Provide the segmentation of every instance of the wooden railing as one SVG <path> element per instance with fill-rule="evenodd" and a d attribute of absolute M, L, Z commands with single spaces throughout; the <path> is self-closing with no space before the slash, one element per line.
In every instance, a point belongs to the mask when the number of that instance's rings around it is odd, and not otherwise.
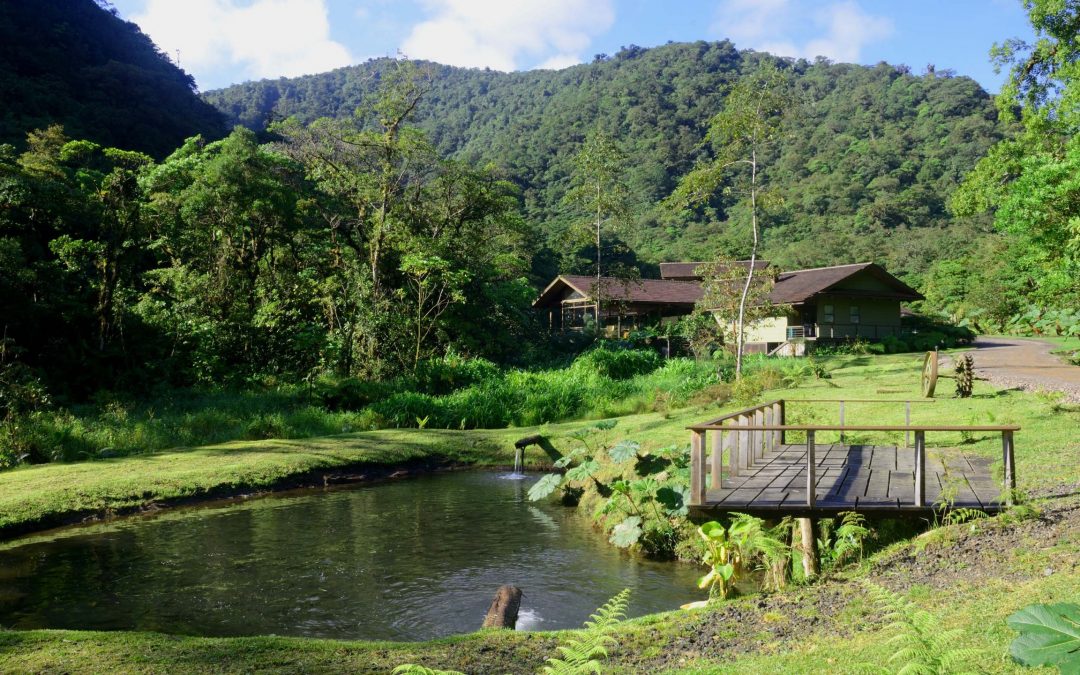
<path fill-rule="evenodd" d="M 689 427 L 691 434 L 691 506 L 700 506 L 707 502 L 707 489 L 723 488 L 723 452 L 727 450 L 729 458 L 729 476 L 737 477 L 739 472 L 750 468 L 753 461 L 785 444 L 787 431 L 805 432 L 807 481 L 806 488 L 806 507 L 814 508 L 816 500 L 817 470 L 815 435 L 819 432 L 839 432 L 842 439 L 845 432 L 903 432 L 914 434 L 915 474 L 915 506 L 925 507 L 925 463 L 926 451 L 925 436 L 927 432 L 1001 432 L 1006 499 L 1015 489 L 1014 434 L 1021 427 L 1013 425 L 910 425 L 910 402 L 906 400 L 908 417 L 906 425 L 844 425 L 843 420 L 843 403 L 838 400 L 805 399 L 798 402 L 841 402 L 841 422 L 836 425 L 786 425 L 785 420 L 786 406 L 797 401 L 774 400 L 758 406 L 744 409 Z M 707 463 L 705 450 L 709 432 L 713 434 L 711 460 Z M 847 398 L 846 402 L 888 403 L 898 402 Z"/>
<path fill-rule="evenodd" d="M 784 443 L 784 434 L 783 430 L 759 431 L 759 427 L 785 425 L 785 405 L 783 400 L 775 400 L 761 405 L 736 411 L 692 427 L 691 446 L 691 495 L 705 494 L 706 470 L 705 452 L 707 431 L 714 430 L 711 460 L 708 464 L 711 489 L 722 488 L 723 452 L 728 451 L 730 476 L 740 476 L 740 471 L 751 466 L 754 460 Z M 728 426 L 724 426 L 724 422 L 733 422 Z M 729 431 L 731 426 L 738 427 Z"/>

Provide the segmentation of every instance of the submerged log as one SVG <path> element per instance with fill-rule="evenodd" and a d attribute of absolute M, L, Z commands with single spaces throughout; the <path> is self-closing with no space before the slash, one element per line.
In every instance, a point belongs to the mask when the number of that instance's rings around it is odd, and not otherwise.
<path fill-rule="evenodd" d="M 516 625 L 522 594 L 520 589 L 511 585 L 504 585 L 499 588 L 483 622 L 482 628 L 507 628 L 513 630 Z"/>

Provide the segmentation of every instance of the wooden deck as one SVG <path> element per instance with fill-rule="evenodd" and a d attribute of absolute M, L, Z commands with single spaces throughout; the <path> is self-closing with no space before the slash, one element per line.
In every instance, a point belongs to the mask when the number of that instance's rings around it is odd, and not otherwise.
<path fill-rule="evenodd" d="M 707 489 L 704 503 L 694 507 L 697 512 L 737 511 L 758 515 L 824 515 L 853 510 L 877 514 L 918 515 L 928 513 L 946 497 L 954 507 L 996 511 L 1002 507 L 1001 488 L 992 477 L 990 459 L 957 454 L 946 459 L 929 452 L 926 458 L 925 506 L 915 506 L 915 452 L 913 448 L 879 445 L 856 445 L 822 444 L 815 447 L 816 491 L 813 508 L 807 505 L 807 446 L 784 444 L 765 452 L 735 477 L 724 476 L 723 487 Z"/>
<path fill-rule="evenodd" d="M 898 404 L 904 404 L 904 424 L 861 425 L 845 423 L 845 404 L 857 401 L 790 401 L 776 400 L 691 426 L 691 464 L 690 509 L 697 515 L 736 511 L 759 515 L 810 517 L 852 511 L 885 515 L 927 515 L 945 508 L 971 508 L 991 512 L 1007 508 L 1016 485 L 1014 450 L 1015 425 L 926 425 L 911 421 L 911 404 L 924 401 L 858 401 L 879 408 L 867 411 L 880 419 L 882 411 L 898 416 Z M 996 480 L 992 459 L 965 454 L 955 447 L 957 436 L 989 432 L 1001 435 L 1001 480 Z M 835 424 L 785 424 L 790 404 L 839 403 L 839 421 Z M 895 439 L 900 445 L 854 443 L 856 436 L 865 441 L 867 432 L 872 438 Z M 947 440 L 935 451 L 926 446 L 928 435 Z"/>

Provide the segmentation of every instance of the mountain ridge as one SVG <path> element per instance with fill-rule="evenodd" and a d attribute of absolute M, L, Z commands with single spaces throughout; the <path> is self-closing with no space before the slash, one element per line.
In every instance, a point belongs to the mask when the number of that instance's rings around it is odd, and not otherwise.
<path fill-rule="evenodd" d="M 627 181 L 636 200 L 633 221 L 619 234 L 642 261 L 712 258 L 719 247 L 736 256 L 744 252 L 745 219 L 736 200 L 719 194 L 706 208 L 690 213 L 671 213 L 657 206 L 695 162 L 711 155 L 701 142 L 710 119 L 721 107 L 726 86 L 771 55 L 737 49 L 727 41 L 672 43 L 656 48 L 629 47 L 612 56 L 557 71 L 503 72 L 421 63 L 432 70 L 431 92 L 418 110 L 417 123 L 428 132 L 441 152 L 476 163 L 494 163 L 520 185 L 526 216 L 541 228 L 553 250 L 576 222 L 563 205 L 575 152 L 590 128 L 599 127 L 619 140 L 628 156 Z M 906 66 L 839 64 L 783 59 L 803 103 L 781 150 L 767 160 L 765 172 L 778 194 L 766 221 L 765 254 L 783 265 L 805 267 L 875 258 L 912 280 L 945 251 L 965 246 L 989 229 L 987 219 L 958 219 L 948 214 L 945 203 L 960 179 L 1004 132 L 989 94 L 974 79 L 931 72 L 914 76 Z M 263 133 L 268 122 L 293 115 L 306 122 L 323 116 L 343 117 L 369 102 L 389 59 L 378 59 L 321 74 L 246 83 L 203 94 L 231 121 Z M 545 271 L 587 269 L 587 253 L 577 251 Z"/>

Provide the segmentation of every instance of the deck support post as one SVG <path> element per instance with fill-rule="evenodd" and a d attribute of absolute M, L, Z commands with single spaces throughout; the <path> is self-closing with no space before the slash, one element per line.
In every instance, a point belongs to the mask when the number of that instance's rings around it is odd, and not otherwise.
<path fill-rule="evenodd" d="M 705 483 L 704 479 L 705 467 L 704 449 L 705 445 L 705 431 L 694 429 L 691 436 L 691 487 L 690 504 L 699 506 L 705 504 Z"/>
<path fill-rule="evenodd" d="M 914 476 L 915 486 L 915 506 L 920 507 L 925 507 L 925 431 L 919 430 L 915 430 L 915 472 Z"/>
<path fill-rule="evenodd" d="M 717 429 L 713 431 L 710 485 L 712 489 L 722 489 L 723 445 L 724 431 Z"/>
<path fill-rule="evenodd" d="M 1010 506 L 1013 504 L 1013 498 L 1016 486 L 1015 477 L 1014 454 L 1014 440 L 1012 431 L 1002 431 L 1003 460 L 1004 468 L 1004 485 L 1006 493 L 1006 504 Z"/>
<path fill-rule="evenodd" d="M 799 547 L 801 549 L 803 570 L 805 578 L 810 579 L 817 576 L 819 572 L 818 559 L 816 553 L 815 520 L 811 518 L 799 518 L 798 521 L 800 538 Z"/>
<path fill-rule="evenodd" d="M 815 432 L 807 429 L 806 434 L 807 479 L 807 484 L 806 503 L 809 508 L 814 508 L 816 501 L 816 468 L 815 445 Z"/>

